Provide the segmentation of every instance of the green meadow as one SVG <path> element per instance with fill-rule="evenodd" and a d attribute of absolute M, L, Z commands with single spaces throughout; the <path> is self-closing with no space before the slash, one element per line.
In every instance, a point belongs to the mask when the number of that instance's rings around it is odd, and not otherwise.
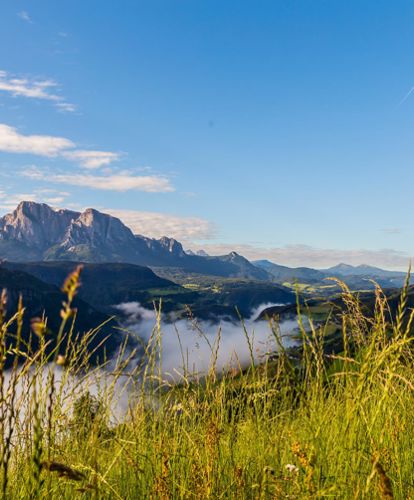
<path fill-rule="evenodd" d="M 407 286 L 402 290 L 398 310 L 390 312 L 385 295 L 377 288 L 374 310 L 367 316 L 362 311 L 357 297 L 342 284 L 342 298 L 345 304 L 341 319 L 340 348 L 330 352 L 324 343 L 328 325 L 310 323 L 310 328 L 304 329 L 300 312 L 298 318 L 301 334 L 297 348 L 285 350 L 276 319 L 269 321 L 269 332 L 279 346 L 277 352 L 270 352 L 256 364 L 253 340 L 241 324 L 240 336 L 250 349 L 251 361 L 247 367 L 234 364 L 227 369 L 216 369 L 221 339 L 219 330 L 215 342 L 210 344 L 211 362 L 207 373 L 197 374 L 186 363 L 186 355 L 177 373 L 166 374 L 162 368 L 163 344 L 161 321 L 157 322 L 149 339 L 142 345 L 139 363 L 130 364 L 133 354 L 123 350 L 116 359 L 95 364 L 87 343 L 100 331 L 87 332 L 81 340 L 74 337 L 76 317 L 72 302 L 79 285 L 76 271 L 66 281 L 64 287 L 67 298 L 60 311 L 62 324 L 59 332 L 49 332 L 46 318 L 34 318 L 31 328 L 37 347 L 23 341 L 24 303 L 6 320 L 7 295 L 3 294 L 1 304 L 0 374 L 1 490 L 3 498 L 211 499 L 348 498 L 386 499 L 414 497 L 414 357 L 412 327 L 414 312 L 407 308 Z M 50 349 L 51 336 L 56 336 L 56 346 Z"/>

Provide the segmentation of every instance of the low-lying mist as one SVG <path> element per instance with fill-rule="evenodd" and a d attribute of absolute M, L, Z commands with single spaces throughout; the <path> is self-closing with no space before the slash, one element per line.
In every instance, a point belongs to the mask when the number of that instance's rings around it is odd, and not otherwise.
<path fill-rule="evenodd" d="M 172 384 L 180 382 L 183 377 L 196 378 L 207 374 L 214 358 L 214 369 L 218 372 L 243 369 L 249 365 L 252 357 L 256 363 L 262 361 L 278 349 L 275 334 L 271 327 L 277 328 L 278 336 L 285 347 L 295 344 L 293 334 L 298 331 L 297 319 L 286 320 L 277 325 L 257 319 L 265 308 L 281 304 L 266 303 L 256 308 L 248 319 L 236 323 L 223 319 L 216 322 L 180 319 L 172 323 L 169 317 L 144 308 L 137 302 L 121 303 L 116 307 L 124 315 L 124 331 L 147 345 L 156 330 L 160 333 L 162 347 L 161 352 L 162 374 L 163 380 Z M 52 382 L 54 387 L 54 396 L 59 402 L 59 410 L 69 422 L 74 402 L 86 393 L 99 399 L 109 411 L 112 422 L 120 421 L 128 412 L 135 401 L 143 397 L 142 386 L 142 372 L 134 370 L 147 362 L 142 354 L 144 349 L 132 349 L 129 345 L 121 355 L 110 359 L 102 366 L 91 367 L 87 370 L 68 369 L 55 363 L 50 362 L 15 371 L 11 369 L 4 372 L 3 381 L 6 394 L 13 390 L 15 397 L 15 409 L 20 423 L 31 414 L 33 385 L 37 386 L 38 397 L 47 400 Z M 154 406 L 156 402 L 153 396 L 146 402 Z"/>
<path fill-rule="evenodd" d="M 162 367 L 164 374 L 174 379 L 179 378 L 185 373 L 202 376 L 208 372 L 213 358 L 213 352 L 216 353 L 215 366 L 216 371 L 246 367 L 251 361 L 252 355 L 255 362 L 260 362 L 268 355 L 277 350 L 277 344 L 274 333 L 268 321 L 256 321 L 260 314 L 265 308 L 282 304 L 267 303 L 261 305 L 254 310 L 249 318 L 242 321 L 234 322 L 226 320 L 219 320 L 215 322 L 191 319 L 182 319 L 172 322 L 162 314 L 159 322 L 162 341 Z M 156 312 L 143 308 L 139 302 L 128 302 L 115 306 L 122 313 L 125 319 L 124 324 L 125 330 L 147 342 L 157 325 L 158 320 Z M 294 345 L 292 334 L 297 331 L 298 325 L 296 319 L 288 319 L 275 326 L 285 346 Z"/>

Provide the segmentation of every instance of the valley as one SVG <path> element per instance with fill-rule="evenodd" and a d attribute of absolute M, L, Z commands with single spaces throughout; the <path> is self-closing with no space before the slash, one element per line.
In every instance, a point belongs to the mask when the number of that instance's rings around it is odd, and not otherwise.
<path fill-rule="evenodd" d="M 337 1 L 83 1 L 0 1 L 0 499 L 10 500 L 414 500 L 414 309 L 412 192 L 414 84 L 413 80 L 414 2 Z"/>
<path fill-rule="evenodd" d="M 90 208 L 81 213 L 63 209 L 55 210 L 48 205 L 22 201 L 14 211 L 0 219 L 0 251 L 1 267 L 8 275 L 31 276 L 49 286 L 60 287 L 66 277 L 81 262 L 83 266 L 82 281 L 78 297 L 101 313 L 110 316 L 119 314 L 116 305 L 127 302 L 137 302 L 151 311 L 161 300 L 163 311 L 173 319 L 185 318 L 189 311 L 197 318 L 217 321 L 224 319 L 231 321 L 249 317 L 254 309 L 263 304 L 282 304 L 295 306 L 297 293 L 300 300 L 335 300 L 341 289 L 332 278 L 341 279 L 352 291 L 369 292 L 374 289 L 374 281 L 385 289 L 397 289 L 404 284 L 405 274 L 367 266 L 354 267 L 342 264 L 329 269 L 291 268 L 266 261 L 249 261 L 235 252 L 220 256 L 210 256 L 203 252 L 186 252 L 180 242 L 167 237 L 156 240 L 135 234 L 118 219 Z M 0 285 L 7 287 L 10 280 L 5 278 Z"/>
<path fill-rule="evenodd" d="M 149 313 L 161 307 L 165 323 L 195 319 L 219 324 L 223 321 L 238 324 L 241 320 L 250 318 L 255 310 L 262 309 L 257 321 L 264 321 L 277 317 L 280 322 L 296 320 L 297 300 L 306 315 L 321 324 L 329 319 L 328 334 L 333 337 L 340 331 L 340 314 L 334 312 L 341 309 L 340 286 L 336 280 L 340 280 L 354 293 L 358 293 L 367 308 L 373 305 L 375 283 L 382 287 L 390 298 L 391 307 L 397 307 L 392 298 L 405 281 L 405 274 L 367 266 L 352 266 L 340 264 L 332 268 L 320 270 L 305 267 L 291 268 L 266 261 L 250 261 L 234 252 L 220 256 L 210 256 L 205 252 L 186 252 L 180 242 L 165 236 L 158 240 L 136 235 L 118 219 L 93 209 L 88 209 L 82 213 L 62 209 L 56 210 L 47 205 L 22 201 L 13 212 L 0 219 L 0 287 L 8 290 L 11 308 L 15 308 L 20 291 L 29 316 L 40 316 L 44 313 L 49 316 L 51 329 L 56 329 L 54 321 L 59 308 L 59 290 L 66 277 L 82 264 L 81 285 L 78 291 L 78 306 L 77 329 L 87 331 L 98 324 L 108 321 L 101 335 L 110 333 L 108 347 L 111 352 L 122 341 L 119 329 L 127 319 L 122 304 L 137 304 Z M 414 295 L 409 288 L 409 301 Z"/>

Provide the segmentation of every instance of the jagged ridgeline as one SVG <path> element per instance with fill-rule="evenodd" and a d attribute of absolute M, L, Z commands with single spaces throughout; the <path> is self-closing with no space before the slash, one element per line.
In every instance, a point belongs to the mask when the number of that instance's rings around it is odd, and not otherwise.
<path fill-rule="evenodd" d="M 88 209 L 81 213 L 76 211 L 61 209 L 56 210 L 45 204 L 24 201 L 10 214 L 0 218 L 0 258 L 16 262 L 60 260 L 86 262 L 122 262 L 146 266 L 173 267 L 201 274 L 262 280 L 268 280 L 270 276 L 268 272 L 253 265 L 248 260 L 233 252 L 228 255 L 217 257 L 190 255 L 185 252 L 181 243 L 172 238 L 164 237 L 160 239 L 154 239 L 135 234 L 117 218 L 102 213 L 94 209 Z"/>
<path fill-rule="evenodd" d="M 322 270 L 313 269 L 304 267 L 292 268 L 264 260 L 250 261 L 235 252 L 219 256 L 209 256 L 203 251 L 195 253 L 189 250 L 185 251 L 181 243 L 174 239 L 166 236 L 159 239 L 155 239 L 134 233 L 117 218 L 90 208 L 82 212 L 63 209 L 54 209 L 45 204 L 23 201 L 13 212 L 0 218 L 0 258 L 13 262 L 68 261 L 96 263 L 125 263 L 151 267 L 160 276 L 181 283 L 186 280 L 190 273 L 205 276 L 271 282 L 281 285 L 296 283 L 326 285 L 326 278 L 334 276 L 341 278 L 354 290 L 373 289 L 373 284 L 368 281 L 372 278 L 385 288 L 401 287 L 405 279 L 405 272 L 387 271 L 375 267 L 363 265 L 355 267 L 343 264 Z"/>
<path fill-rule="evenodd" d="M 81 282 L 74 304 L 77 314 L 74 334 L 81 336 L 102 324 L 90 347 L 95 349 L 99 344 L 98 355 L 113 353 L 125 339 L 118 328 L 123 318 L 115 305 L 127 302 L 138 302 L 150 310 L 162 296 L 164 312 L 184 316 L 189 305 L 197 317 L 215 320 L 219 317 L 237 318 L 236 307 L 246 318 L 256 306 L 266 302 L 287 303 L 295 301 L 291 290 L 270 282 L 270 275 L 234 252 L 220 257 L 187 254 L 179 242 L 171 238 L 153 239 L 135 234 L 118 219 L 90 208 L 82 212 L 52 208 L 48 205 L 31 202 L 21 202 L 13 212 L 0 218 L 0 289 L 7 289 L 7 311 L 15 311 L 22 295 L 25 309 L 23 331 L 26 342 L 31 335 L 30 318 L 47 316 L 50 346 L 55 342 L 61 319 L 59 314 L 64 298 L 61 287 L 67 276 L 73 272 L 79 262 L 83 263 Z M 191 288 L 157 275 L 163 270 L 168 276 L 177 272 L 186 276 L 195 275 L 198 284 L 202 276 L 214 281 L 221 280 L 220 291 L 210 285 L 200 290 Z M 118 318 L 108 321 L 114 314 Z M 14 324 L 9 333 L 14 334 Z"/>

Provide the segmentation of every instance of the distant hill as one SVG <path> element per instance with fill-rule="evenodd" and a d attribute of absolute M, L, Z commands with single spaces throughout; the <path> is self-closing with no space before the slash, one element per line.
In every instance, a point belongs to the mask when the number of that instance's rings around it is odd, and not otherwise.
<path fill-rule="evenodd" d="M 368 276 L 385 278 L 396 277 L 405 278 L 406 273 L 402 272 L 385 270 L 377 267 L 366 265 L 353 266 L 347 264 L 341 263 L 333 267 L 327 269 L 323 271 L 326 274 L 333 274 L 339 276 Z"/>
<path fill-rule="evenodd" d="M 149 268 L 131 264 L 117 263 L 84 263 L 81 275 L 81 286 L 79 290 L 79 296 L 99 310 L 112 314 L 113 312 L 111 306 L 126 302 L 134 301 L 143 302 L 152 297 L 151 290 L 158 290 L 161 296 L 166 289 L 177 294 L 182 288 L 170 281 L 159 277 Z M 13 271 L 21 271 L 28 273 L 45 282 L 60 287 L 69 273 L 77 267 L 77 262 L 54 261 L 52 262 L 37 262 L 23 263 L 5 262 L 0 267 Z"/>
<path fill-rule="evenodd" d="M 342 280 L 352 289 L 372 289 L 374 286 L 370 279 L 375 281 L 384 288 L 397 288 L 402 286 L 406 277 L 406 273 L 402 272 L 384 270 L 380 268 L 366 265 L 353 266 L 342 263 L 336 266 L 326 269 L 320 270 L 304 267 L 292 268 L 276 264 L 266 260 L 257 260 L 252 263 L 270 274 L 276 282 L 281 283 L 287 282 L 292 283 L 296 282 L 310 284 L 326 284 L 326 278 L 335 277 Z"/>
<path fill-rule="evenodd" d="M 40 261 L 44 262 L 63 261 L 94 263 L 121 263 L 166 270 L 162 274 L 168 277 L 173 274 L 196 274 L 206 276 L 247 280 L 268 281 L 280 284 L 297 282 L 305 284 L 326 284 L 325 278 L 334 276 L 343 279 L 352 289 L 370 289 L 374 285 L 368 280 L 375 279 L 383 288 L 398 287 L 404 282 L 405 273 L 389 271 L 367 265 L 355 266 L 340 264 L 329 269 L 319 270 L 306 267 L 291 268 L 273 263 L 267 260 L 250 261 L 235 252 L 220 256 L 210 256 L 203 252 L 196 254 L 184 251 L 182 244 L 173 238 L 163 237 L 158 240 L 135 234 L 117 218 L 90 208 L 82 212 L 62 209 L 56 210 L 45 204 L 22 201 L 13 212 L 0 218 L 0 259 L 15 262 L 27 262 Z"/>
<path fill-rule="evenodd" d="M 172 238 L 164 237 L 157 240 L 140 235 L 136 235 L 118 219 L 91 208 L 81 212 L 61 209 L 56 211 L 46 204 L 22 201 L 12 213 L 0 218 L 0 258 L 15 262 L 42 261 L 73 261 L 97 263 L 102 262 L 120 262 L 144 266 L 177 267 L 189 272 L 226 277 L 263 280 L 271 278 L 266 271 L 255 266 L 234 252 L 224 256 L 216 257 L 189 255 L 185 252 L 181 243 Z"/>
<path fill-rule="evenodd" d="M 302 307 L 301 311 L 303 316 L 310 315 L 315 321 L 324 323 L 328 318 L 328 313 L 333 312 L 337 317 L 338 322 L 341 323 L 341 313 L 348 307 L 341 294 L 327 298 L 319 298 L 306 300 L 306 307 Z M 262 310 L 258 318 L 260 321 L 274 317 L 278 317 L 282 321 L 297 317 L 297 305 L 292 303 L 279 306 L 271 306 Z M 387 298 L 387 306 L 384 313 L 387 318 L 391 313 L 391 317 L 397 313 L 401 300 L 401 289 L 390 289 L 384 291 Z M 358 292 L 358 300 L 363 309 L 364 313 L 368 316 L 372 316 L 375 312 L 376 294 L 373 290 L 372 291 Z M 406 301 L 406 306 L 408 310 L 414 309 L 414 286 L 409 286 L 407 290 Z"/>
<path fill-rule="evenodd" d="M 185 282 L 189 280 L 197 284 L 195 288 L 181 286 L 167 279 L 161 278 L 148 268 L 131 264 L 117 263 L 84 263 L 81 275 L 81 286 L 78 293 L 79 298 L 85 300 L 97 310 L 107 314 L 120 316 L 120 312 L 115 306 L 127 302 L 138 302 L 146 308 L 152 309 L 156 300 L 162 299 L 162 309 L 164 313 L 174 312 L 176 316 L 187 316 L 186 307 L 190 307 L 195 317 L 217 320 L 219 316 L 237 318 L 236 307 L 243 317 L 248 317 L 254 308 L 264 303 L 289 303 L 295 301 L 295 295 L 287 288 L 270 282 L 250 281 L 229 278 L 203 277 L 197 274 L 185 274 Z M 77 266 L 75 262 L 50 261 L 23 263 L 2 262 L 0 268 L 13 273 L 31 275 L 45 283 L 60 286 L 66 277 Z M 162 268 L 168 274 L 170 268 Z M 200 284 L 204 278 L 204 285 Z"/>
<path fill-rule="evenodd" d="M 311 283 L 314 282 L 318 282 L 326 278 L 326 273 L 310 268 L 304 267 L 292 268 L 272 263 L 268 260 L 258 260 L 251 263 L 271 274 L 276 281 L 281 282 L 297 280 L 301 282 Z"/>
<path fill-rule="evenodd" d="M 51 340 L 53 345 L 61 322 L 60 313 L 65 296 L 58 287 L 44 282 L 32 275 L 19 270 L 9 270 L 0 265 L 0 290 L 7 289 L 7 305 L 8 317 L 16 312 L 20 295 L 22 295 L 23 303 L 25 308 L 23 332 L 23 341 L 28 342 L 30 335 L 30 320 L 35 317 L 41 317 L 44 313 L 48 320 L 48 327 L 51 332 L 50 337 L 46 340 Z M 109 319 L 107 315 L 97 310 L 77 296 L 73 304 L 77 309 L 77 315 L 74 334 L 82 334 L 94 329 Z M 114 328 L 118 325 L 113 321 L 103 327 L 93 343 L 89 346 L 93 350 L 106 336 L 110 336 L 104 346 L 109 354 L 119 345 L 121 340 L 120 336 Z M 38 340 L 36 336 L 32 336 L 34 341 Z M 98 353 L 102 353 L 102 347 Z"/>

